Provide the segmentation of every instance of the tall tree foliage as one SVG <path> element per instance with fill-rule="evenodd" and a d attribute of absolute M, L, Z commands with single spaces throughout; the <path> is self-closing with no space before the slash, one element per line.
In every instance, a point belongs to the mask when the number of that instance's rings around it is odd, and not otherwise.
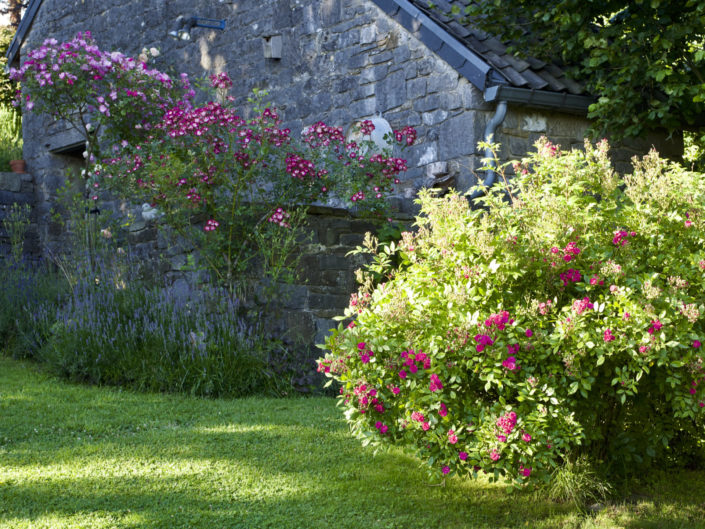
<path fill-rule="evenodd" d="M 9 15 L 10 26 L 16 30 L 18 27 L 22 16 L 22 12 L 27 3 L 20 0 L 3 0 L 0 4 L 0 15 Z"/>
<path fill-rule="evenodd" d="M 545 59 L 562 58 L 566 64 L 572 65 L 572 74 L 584 82 L 589 91 L 599 97 L 589 110 L 598 132 L 609 132 L 616 136 L 636 136 L 649 129 L 662 128 L 672 131 L 690 130 L 704 132 L 705 125 L 705 2 L 698 0 L 486 0 L 473 3 L 462 9 L 456 6 L 453 14 L 466 17 L 487 31 L 506 41 L 514 42 L 513 49 Z"/>
<path fill-rule="evenodd" d="M 15 30 L 9 27 L 0 26 L 0 105 L 9 105 L 15 97 L 15 92 L 18 88 L 18 84 L 10 80 L 8 75 L 5 71 L 5 67 L 7 63 L 7 59 L 5 55 L 15 33 Z"/>

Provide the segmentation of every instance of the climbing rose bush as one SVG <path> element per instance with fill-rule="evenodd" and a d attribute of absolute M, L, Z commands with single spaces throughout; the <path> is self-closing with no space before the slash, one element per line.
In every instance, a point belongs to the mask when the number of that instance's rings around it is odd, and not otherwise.
<path fill-rule="evenodd" d="M 195 94 L 185 73 L 176 80 L 149 65 L 160 54 L 156 48 L 144 49 L 136 59 L 117 51 L 108 52 L 99 48 L 90 31 L 86 31 L 65 42 L 47 38 L 39 47 L 28 52 L 27 59 L 19 69 L 10 68 L 10 79 L 21 83 L 22 91 L 17 93 L 15 104 L 25 112 L 47 113 L 56 119 L 66 120 L 87 140 L 94 135 L 102 134 L 102 139 L 136 141 L 145 137 L 154 124 L 160 121 L 165 111 L 176 106 L 186 109 L 191 108 L 191 99 Z M 98 158 L 98 142 L 89 142 L 88 149 L 90 155 Z"/>
<path fill-rule="evenodd" d="M 369 119 L 358 123 L 354 141 L 346 138 L 342 128 L 317 121 L 299 135 L 284 126 L 275 108 L 264 101 L 266 93 L 255 91 L 249 107 L 237 109 L 229 92 L 234 83 L 225 72 L 211 75 L 205 96 L 216 96 L 198 107 L 192 104 L 195 93 L 185 73 L 176 80 L 151 66 L 160 53 L 156 48 L 143 49 L 137 58 L 101 50 L 87 31 L 64 43 L 49 38 L 38 48 L 27 53 L 28 60 L 10 76 L 23 84 L 15 102 L 26 111 L 41 112 L 66 121 L 81 133 L 86 142 L 84 175 L 86 211 L 98 212 L 101 190 L 107 188 L 116 196 L 150 203 L 162 225 L 198 251 L 197 266 L 209 270 L 218 283 L 226 287 L 232 296 L 250 294 L 256 289 L 271 301 L 281 296 L 280 282 L 291 282 L 296 276 L 296 253 L 304 239 L 307 207 L 314 202 L 355 207 L 356 211 L 386 218 L 390 210 L 388 198 L 408 164 L 394 153 L 414 144 L 417 132 L 409 126 L 388 134 L 386 148 L 377 147 L 371 137 L 375 127 Z M 98 237 L 95 228 L 84 237 L 90 243 Z"/>
<path fill-rule="evenodd" d="M 257 90 L 249 100 L 249 108 L 235 109 L 226 91 L 233 85 L 226 73 L 211 76 L 211 87 L 217 91 L 217 100 L 189 109 L 182 105 L 168 109 L 144 141 L 134 144 L 124 141 L 115 145 L 113 156 L 104 160 L 103 182 L 157 208 L 162 215 L 161 221 L 198 248 L 203 264 L 220 284 L 241 298 L 255 285 L 264 299 L 279 302 L 281 294 L 278 283 L 294 281 L 296 256 L 302 241 L 308 206 L 317 201 L 327 203 L 332 196 L 347 206 L 355 206 L 359 212 L 386 218 L 390 210 L 389 195 L 407 167 L 406 160 L 393 156 L 394 145 L 400 150 L 415 143 L 416 131 L 408 127 L 389 135 L 388 147 L 382 152 L 374 148 L 371 136 L 375 125 L 367 119 L 357 124 L 358 141 L 347 141 L 342 128 L 319 121 L 304 130 L 300 138 L 284 125 L 276 109 L 265 101 L 266 93 Z M 254 283 L 266 277 L 269 291 Z"/>
<path fill-rule="evenodd" d="M 493 479 L 503 476 L 521 483 L 549 480 L 552 470 L 563 462 L 584 455 L 616 474 L 691 461 L 705 443 L 705 382 L 703 304 L 705 285 L 705 213 L 703 176 L 664 161 L 654 152 L 634 163 L 634 173 L 621 177 L 610 167 L 607 142 L 567 153 L 545 140 L 536 143 L 537 152 L 513 167 L 517 175 L 492 189 L 480 201 L 483 208 L 471 209 L 466 198 L 454 192 L 440 199 L 429 191 L 421 193 L 417 232 L 406 232 L 399 243 L 381 248 L 369 237 L 363 250 L 376 255 L 371 265 L 359 274 L 362 284 L 344 315 L 350 322 L 333 331 L 325 346 L 329 351 L 319 362 L 319 370 L 340 383 L 340 402 L 355 433 L 367 443 L 380 447 L 398 445 L 413 449 L 435 475 L 489 473 Z M 394 254 L 402 264 L 391 269 Z"/>

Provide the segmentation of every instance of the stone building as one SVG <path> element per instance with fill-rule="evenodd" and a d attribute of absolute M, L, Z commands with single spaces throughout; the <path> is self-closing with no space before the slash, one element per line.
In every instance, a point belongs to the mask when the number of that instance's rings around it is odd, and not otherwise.
<path fill-rule="evenodd" d="M 417 128 L 419 141 L 406 156 L 410 167 L 398 189 L 401 212 L 411 213 L 411 200 L 423 186 L 445 185 L 465 190 L 489 175 L 476 173 L 485 154 L 477 150 L 477 142 L 491 135 L 502 144 L 502 158 L 522 157 L 542 134 L 566 148 L 581 145 L 588 125 L 587 110 L 593 99 L 556 64 L 511 56 L 501 42 L 467 23 L 442 15 L 462 0 L 434 1 L 441 9 L 431 11 L 428 0 L 31 0 L 8 54 L 9 62 L 17 67 L 26 52 L 50 37 L 66 41 L 80 31 L 90 30 L 102 49 L 115 49 L 136 56 L 144 46 L 161 49 L 159 66 L 171 64 L 193 76 L 227 71 L 236 83 L 230 93 L 242 102 L 254 87 L 264 88 L 292 131 L 319 120 L 346 128 L 354 121 L 381 115 L 394 129 L 409 125 Z M 289 315 L 290 323 L 308 343 L 321 340 L 334 315 L 342 311 L 354 286 L 350 261 L 344 257 L 368 225 L 342 209 L 319 209 L 312 221 L 316 237 L 304 257 L 307 283 L 299 288 Z M 51 245 L 58 235 L 48 216 L 66 168 L 83 149 L 73 134 L 44 117 L 29 114 L 24 121 L 24 155 L 33 180 L 39 234 L 42 245 Z M 653 144 L 666 155 L 681 156 L 683 144 L 655 137 L 622 145 L 615 153 L 615 162 L 623 169 L 632 155 L 644 152 Z M 148 250 L 160 245 L 151 222 L 138 219 L 134 227 L 135 244 Z M 178 274 L 182 256 L 172 255 L 169 273 Z M 200 17 L 216 20 L 224 29 L 204 28 Z M 170 31 L 189 40 L 171 38 Z"/>

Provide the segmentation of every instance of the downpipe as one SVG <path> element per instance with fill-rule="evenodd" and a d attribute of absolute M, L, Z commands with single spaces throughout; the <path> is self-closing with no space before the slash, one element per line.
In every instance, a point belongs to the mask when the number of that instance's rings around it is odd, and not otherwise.
<path fill-rule="evenodd" d="M 484 132 L 483 141 L 489 143 L 493 140 L 496 130 L 502 123 L 506 116 L 507 110 L 507 103 L 504 99 L 498 102 L 494 115 L 486 125 Z M 482 184 L 483 188 L 478 189 L 470 195 L 471 202 L 485 193 L 486 189 L 489 189 L 495 182 L 497 174 L 495 170 L 498 164 L 494 158 L 494 154 L 490 148 L 485 148 L 485 158 L 489 159 L 489 163 L 490 169 L 487 170 L 485 178 Z"/>

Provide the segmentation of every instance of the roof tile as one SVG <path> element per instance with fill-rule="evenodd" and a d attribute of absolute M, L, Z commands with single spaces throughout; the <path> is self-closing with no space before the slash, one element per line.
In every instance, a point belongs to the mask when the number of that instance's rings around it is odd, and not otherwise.
<path fill-rule="evenodd" d="M 510 65 L 518 71 L 522 72 L 531 68 L 530 64 L 524 60 L 513 55 L 509 54 L 505 52 L 502 56 Z"/>
<path fill-rule="evenodd" d="M 549 82 L 541 76 L 536 73 L 530 69 L 526 69 L 521 72 L 523 77 L 527 79 L 531 88 L 538 89 L 543 89 L 549 86 Z"/>
<path fill-rule="evenodd" d="M 488 60 L 493 66 L 500 69 L 505 68 L 511 65 L 506 61 L 505 61 L 503 57 L 491 51 L 487 51 L 489 52 L 483 54 L 484 58 Z"/>
<path fill-rule="evenodd" d="M 529 84 L 528 80 L 524 77 L 512 67 L 509 67 L 501 69 L 502 74 L 506 77 L 513 86 L 521 88 L 523 87 L 527 87 Z"/>
<path fill-rule="evenodd" d="M 545 80 L 553 91 L 564 92 L 568 90 L 568 86 L 561 81 L 557 79 L 550 74 L 544 69 L 537 73 L 544 80 Z"/>

